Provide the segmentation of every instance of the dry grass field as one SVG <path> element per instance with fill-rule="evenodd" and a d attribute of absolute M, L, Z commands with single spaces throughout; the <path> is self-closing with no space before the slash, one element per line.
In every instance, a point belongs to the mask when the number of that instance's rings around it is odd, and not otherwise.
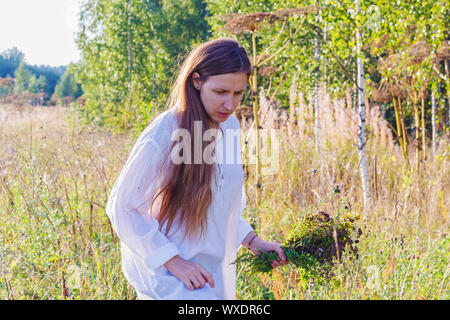
<path fill-rule="evenodd" d="M 369 171 L 371 179 L 372 207 L 364 215 L 357 149 L 357 113 L 345 106 L 344 101 L 331 101 L 322 93 L 322 150 L 318 155 L 314 150 L 312 109 L 297 96 L 293 100 L 290 112 L 279 113 L 261 97 L 264 129 L 276 129 L 280 143 L 278 168 L 275 174 L 262 176 L 262 202 L 256 207 L 254 199 L 253 165 L 248 166 L 249 176 L 246 182 L 247 204 L 244 214 L 260 236 L 269 240 L 282 242 L 295 222 L 304 214 L 320 210 L 333 215 L 339 214 L 343 208 L 361 217 L 358 222 L 363 232 L 359 245 L 359 260 L 350 260 L 345 254 L 335 268 L 333 278 L 324 283 L 317 283 L 289 265 L 277 269 L 270 274 L 250 275 L 238 265 L 237 299 L 449 299 L 449 229 L 448 216 L 450 201 L 450 149 L 448 137 L 440 137 L 436 156 L 429 154 L 420 171 L 408 167 L 386 124 L 376 107 L 368 114 L 369 136 L 367 146 Z M 107 130 L 82 124 L 71 109 L 55 107 L 17 108 L 3 104 L 0 108 L 0 269 L 0 299 L 136 299 L 135 292 L 121 273 L 120 244 L 104 211 L 109 192 L 131 149 L 136 137 L 127 133 L 114 135 Z M 244 134 L 250 126 L 244 119 L 241 124 Z M 414 163 L 412 145 L 409 162 Z M 340 194 L 331 192 L 339 184 Z"/>

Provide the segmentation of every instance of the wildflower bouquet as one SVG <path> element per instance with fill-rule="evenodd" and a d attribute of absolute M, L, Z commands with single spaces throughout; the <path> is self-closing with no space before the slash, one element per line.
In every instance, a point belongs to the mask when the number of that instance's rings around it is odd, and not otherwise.
<path fill-rule="evenodd" d="M 362 232 L 353 222 L 358 218 L 350 216 L 344 216 L 331 217 L 325 212 L 305 214 L 294 226 L 282 246 L 284 252 L 288 261 L 297 267 L 303 269 L 305 274 L 318 275 L 327 275 L 333 265 L 336 257 L 339 261 L 344 250 L 348 249 L 352 257 L 358 257 L 356 244 L 360 241 L 358 239 Z M 243 263 L 247 266 L 246 270 L 255 273 L 261 272 L 266 273 L 272 271 L 271 262 L 274 260 L 280 260 L 276 252 L 267 252 L 260 249 L 261 255 L 255 255 L 250 252 L 247 252 L 239 256 L 234 263 Z"/>

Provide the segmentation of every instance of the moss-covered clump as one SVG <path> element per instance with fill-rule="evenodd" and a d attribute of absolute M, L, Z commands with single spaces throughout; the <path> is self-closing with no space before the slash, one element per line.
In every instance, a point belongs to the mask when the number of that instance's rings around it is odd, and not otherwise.
<path fill-rule="evenodd" d="M 323 212 L 305 214 L 296 224 L 290 232 L 282 247 L 288 261 L 297 267 L 303 269 L 304 275 L 317 276 L 327 276 L 334 262 L 340 259 L 344 250 L 349 250 L 350 256 L 357 258 L 357 247 L 358 239 L 361 234 L 361 230 L 354 224 L 356 218 L 351 216 L 338 216 L 334 218 Z M 237 258 L 236 262 L 245 263 L 248 267 L 249 271 L 253 273 L 264 272 L 269 272 L 272 270 L 271 263 L 274 260 L 280 260 L 278 256 L 275 252 L 267 252 L 260 250 L 262 255 L 256 256 L 249 252 L 247 252 Z"/>

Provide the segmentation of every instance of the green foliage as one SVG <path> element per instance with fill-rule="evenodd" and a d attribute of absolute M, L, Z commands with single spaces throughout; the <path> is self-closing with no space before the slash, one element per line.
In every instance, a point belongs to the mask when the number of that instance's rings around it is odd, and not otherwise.
<path fill-rule="evenodd" d="M 3 272 L 0 276 L 0 299 L 109 299 L 136 298 L 129 284 L 125 281 L 120 269 L 120 247 L 110 228 L 109 221 L 102 208 L 98 204 L 106 201 L 102 195 L 107 185 L 100 182 L 103 178 L 92 170 L 100 164 L 105 164 L 100 157 L 92 154 L 93 149 L 98 150 L 100 141 L 104 144 L 112 141 L 105 135 L 100 140 L 98 135 L 89 144 L 87 139 L 92 136 L 87 129 L 73 119 L 55 119 L 56 110 L 46 107 L 38 111 L 41 115 L 47 113 L 46 119 L 39 123 L 40 130 L 32 130 L 32 145 L 6 138 L 0 147 L 0 153 L 5 156 L 12 147 L 19 152 L 14 154 L 16 166 L 10 167 L 0 166 L 0 206 L 3 210 L 0 220 L 0 268 Z M 16 127 L 20 136 L 25 136 L 29 133 L 23 124 Z M 71 130 L 77 131 L 76 138 L 70 141 L 66 135 Z M 89 165 L 82 160 L 90 157 L 94 161 Z M 62 135 L 60 129 L 69 130 Z M 107 168 L 104 174 L 110 174 Z"/>
<path fill-rule="evenodd" d="M 41 65 L 41 66 L 25 64 L 25 55 L 15 47 L 1 52 L 0 55 L 0 78 L 9 78 L 13 77 L 18 68 L 22 68 L 19 72 L 21 78 L 19 80 L 19 87 L 14 91 L 19 92 L 29 92 L 33 93 L 42 92 L 46 94 L 45 99 L 48 100 L 52 95 L 56 86 L 59 81 L 61 76 L 67 67 L 62 66 L 54 67 Z M 23 62 L 24 66 L 21 66 L 21 61 Z M 2 89 L 0 90 L 4 91 L 6 90 Z"/>
<path fill-rule="evenodd" d="M 294 82 L 306 101 L 311 101 L 314 85 L 319 81 L 325 84 L 328 92 L 337 97 L 342 97 L 349 90 L 353 91 L 352 102 L 356 106 L 356 29 L 361 31 L 361 56 L 366 72 L 365 77 L 368 83 L 368 101 L 374 102 L 371 89 L 380 86 L 383 76 L 377 65 L 391 53 L 401 53 L 401 60 L 396 65 L 397 79 L 404 79 L 416 73 L 416 83 L 427 86 L 437 92 L 437 87 L 441 88 L 440 97 L 443 118 L 448 116 L 448 103 L 442 98 L 447 94 L 448 100 L 449 75 L 445 70 L 443 62 L 433 65 L 436 60 L 430 56 L 414 68 L 409 67 L 405 64 L 411 57 L 406 48 L 424 41 L 432 47 L 433 54 L 445 51 L 445 41 L 446 29 L 445 18 L 450 8 L 446 1 L 360 1 L 360 13 L 356 13 L 355 0 L 301 1 L 243 1 L 227 0 L 223 1 L 207 1 L 212 15 L 208 18 L 214 37 L 228 35 L 221 30 L 225 24 L 224 14 L 234 13 L 273 12 L 281 8 L 305 7 L 312 4 L 318 6 L 318 13 L 307 16 L 298 33 L 293 33 L 299 21 L 298 17 L 290 17 L 280 38 L 275 38 L 282 25 L 278 22 L 267 28 L 262 28 L 257 31 L 257 52 L 262 52 L 276 40 L 275 51 L 287 38 L 292 43 L 270 64 L 278 70 L 275 74 L 262 77 L 261 86 L 268 88 L 276 88 L 281 83 L 277 96 L 283 108 L 288 106 L 290 85 Z M 395 126 L 392 103 L 388 100 L 385 104 L 385 114 L 388 121 Z M 412 109 L 408 107 L 404 111 L 406 124 L 410 132 L 414 126 Z M 251 39 L 248 34 L 237 37 L 250 53 Z M 315 61 L 314 52 L 316 38 L 320 39 L 320 65 Z M 286 82 L 281 81 L 285 75 Z M 431 103 L 427 97 L 427 105 Z M 445 92 L 441 89 L 445 86 Z"/>
<path fill-rule="evenodd" d="M 313 44 L 314 36 L 308 22 L 313 16 L 307 14 L 306 21 L 295 34 L 300 25 L 303 17 L 293 15 L 287 19 L 282 33 L 278 36 L 284 23 L 276 21 L 273 25 L 264 24 L 256 32 L 256 48 L 257 54 L 263 53 L 269 46 L 274 45 L 270 53 L 277 52 L 285 42 L 290 43 L 265 66 L 276 68 L 276 72 L 266 75 L 261 75 L 258 86 L 273 89 L 280 86 L 277 97 L 283 107 L 287 107 L 289 103 L 289 91 L 291 83 L 295 79 L 302 85 L 297 88 L 308 98 L 313 87 L 314 68 L 312 62 L 314 58 Z M 303 7 L 315 4 L 310 1 L 244 1 L 227 0 L 225 1 L 208 1 L 208 6 L 212 15 L 208 19 L 214 37 L 231 36 L 222 30 L 225 23 L 224 15 L 232 13 L 273 12 L 280 9 Z M 252 55 L 252 42 L 250 34 L 243 34 L 236 37 L 245 48 L 248 54 Z M 249 100 L 243 103 L 250 104 Z"/>
<path fill-rule="evenodd" d="M 55 94 L 58 98 L 71 97 L 75 100 L 82 94 L 81 88 L 80 84 L 76 82 L 75 75 L 76 68 L 74 64 L 70 64 L 63 76 L 61 78 L 58 84 L 55 88 Z"/>
<path fill-rule="evenodd" d="M 284 242 L 281 246 L 285 254 L 288 261 L 301 270 L 304 277 L 312 280 L 321 281 L 329 276 L 336 259 L 340 260 L 345 249 L 349 250 L 350 254 L 357 258 L 357 249 L 356 245 L 359 241 L 358 239 L 361 234 L 361 230 L 354 224 L 355 217 L 348 215 L 339 215 L 333 218 L 323 211 L 316 213 L 309 213 L 301 217 L 299 221 L 295 224 Z M 248 252 L 241 255 L 236 259 L 235 263 L 243 263 L 248 265 L 247 268 L 251 274 L 255 274 L 259 272 L 267 273 L 272 271 L 271 262 L 275 260 L 280 261 L 280 259 L 276 252 L 268 252 L 258 249 L 261 255 L 254 255 Z"/>
<path fill-rule="evenodd" d="M 0 83 L 0 97 L 2 97 L 12 93 L 14 88 L 14 84 L 10 78 L 5 78 L 8 80 L 1 82 Z"/>
<path fill-rule="evenodd" d="M 45 78 L 45 83 L 42 91 L 46 93 L 46 100 L 50 99 L 54 92 L 55 87 L 60 80 L 61 76 L 65 73 L 66 67 L 64 66 L 55 66 L 57 67 L 42 65 L 27 65 L 31 72 L 36 75 L 37 78 L 41 77 Z"/>
<path fill-rule="evenodd" d="M 24 119 L 17 113 L 9 114 L 1 132 L 0 203 L 3 213 L 0 217 L 0 270 L 0 299 L 136 299 L 135 291 L 123 276 L 120 261 L 120 245 L 104 211 L 108 194 L 135 140 L 132 134 L 114 135 L 95 126 L 85 126 L 74 117 L 66 119 L 56 116 L 62 109 L 35 107 Z M 339 263 L 333 263 L 332 278 L 321 279 L 320 274 L 306 273 L 315 270 L 297 267 L 292 263 L 269 272 L 244 273 L 245 263 L 237 263 L 237 299 L 260 299 L 345 299 L 409 299 L 450 299 L 448 265 L 450 243 L 448 233 L 448 182 L 442 172 L 448 172 L 450 148 L 440 151 L 435 161 L 427 163 L 423 177 L 414 171 L 405 169 L 398 151 L 385 152 L 385 145 L 378 144 L 372 149 L 378 160 L 379 197 L 372 209 L 360 224 L 363 233 L 358 244 L 358 259 L 354 259 L 348 246 L 343 252 Z M 253 206 L 254 196 L 251 179 L 246 181 L 247 207 L 242 214 L 264 240 L 273 241 L 283 238 L 300 239 L 298 235 L 307 234 L 307 228 L 300 228 L 300 220 L 315 211 L 336 212 L 341 222 L 349 219 L 348 212 L 359 212 L 361 205 L 359 176 L 356 168 L 359 160 L 353 139 L 325 148 L 321 158 L 312 152 L 311 141 L 306 135 L 289 149 L 284 147 L 280 150 L 280 169 L 276 175 L 263 177 L 265 192 L 260 206 Z M 287 256 L 301 265 L 311 266 L 314 257 L 284 250 Z M 316 203 L 316 197 L 311 190 L 317 191 L 317 208 L 307 203 Z M 324 229 L 318 228 L 319 239 L 323 239 Z M 292 139 L 286 132 L 281 132 L 283 139 Z M 336 189 L 334 181 L 345 181 Z M 274 259 L 273 253 L 267 253 L 269 261 Z"/>
<path fill-rule="evenodd" d="M 15 82 L 14 91 L 18 93 L 28 92 L 32 93 L 43 92 L 45 85 L 45 77 L 41 75 L 38 79 L 37 77 L 27 68 L 22 60 L 19 65 L 14 74 L 15 76 Z"/>
<path fill-rule="evenodd" d="M 168 93 L 171 81 L 181 59 L 193 45 L 207 39 L 207 25 L 204 19 L 206 13 L 204 1 L 195 0 L 175 1 L 119 1 L 91 0 L 85 2 L 81 11 L 82 28 L 77 39 L 77 43 L 82 52 L 82 62 L 78 69 L 77 80 L 81 83 L 86 103 L 81 107 L 83 115 L 87 116 L 90 121 L 94 120 L 98 124 L 118 129 L 126 129 L 132 127 L 143 127 L 135 120 L 144 118 L 138 114 L 143 107 L 156 104 L 162 106 L 161 102 Z"/>
<path fill-rule="evenodd" d="M 15 78 L 15 86 L 14 91 L 18 92 L 19 93 L 27 91 L 31 88 L 31 83 L 33 75 L 32 74 L 25 66 L 24 62 L 22 60 L 14 74 Z"/>
<path fill-rule="evenodd" d="M 97 124 L 106 125 L 119 131 L 131 127 L 143 127 L 135 121 L 143 107 L 150 104 L 162 107 L 179 65 L 189 50 L 195 45 L 208 39 L 223 36 L 236 37 L 252 56 L 252 40 L 250 34 L 231 35 L 223 31 L 227 13 L 239 14 L 259 12 L 275 12 L 281 9 L 316 6 L 317 12 L 305 16 L 293 14 L 284 21 L 262 24 L 256 31 L 256 50 L 258 54 L 279 52 L 265 66 L 273 71 L 264 74 L 258 71 L 258 86 L 266 88 L 266 94 L 271 95 L 276 90 L 276 98 L 283 109 L 291 105 L 291 91 L 294 86 L 306 102 L 311 101 L 317 82 L 325 84 L 326 90 L 334 96 L 341 97 L 351 92 L 352 105 L 356 107 L 356 29 L 361 31 L 361 56 L 366 72 L 368 101 L 374 102 L 373 90 L 381 85 L 385 75 L 379 68 L 379 63 L 390 54 L 397 52 L 402 53 L 402 59 L 397 66 L 400 73 L 397 78 L 405 78 L 406 73 L 417 73 L 417 83 L 427 84 L 439 94 L 441 112 L 437 116 L 445 116 L 448 106 L 443 99 L 447 95 L 449 84 L 443 63 L 433 66 L 431 57 L 413 68 L 407 68 L 404 63 L 407 46 L 424 41 L 432 47 L 434 52 L 442 52 L 445 38 L 445 14 L 450 7 L 443 1 L 403 1 L 391 2 L 383 0 L 360 2 L 361 10 L 357 14 L 354 0 L 303 1 L 293 0 L 264 1 L 210 0 L 157 1 L 129 0 L 116 1 L 92 0 L 85 2 L 80 15 L 81 27 L 76 40 L 83 57 L 77 69 L 77 81 L 82 85 L 85 102 L 79 109 L 88 121 L 97 120 Z M 388 121 L 395 126 L 392 102 L 388 101 L 384 103 L 385 114 Z M 412 109 L 408 107 L 404 109 L 405 123 L 410 132 L 414 125 Z M 320 62 L 316 61 L 315 50 L 317 39 L 320 43 Z M 251 105 L 251 96 L 246 94 L 243 104 Z"/>
<path fill-rule="evenodd" d="M 24 59 L 24 53 L 20 51 L 17 47 L 13 47 L 13 48 L 6 50 L 1 53 L 0 54 L 0 77 L 3 78 L 10 77 L 12 76 L 22 60 Z"/>

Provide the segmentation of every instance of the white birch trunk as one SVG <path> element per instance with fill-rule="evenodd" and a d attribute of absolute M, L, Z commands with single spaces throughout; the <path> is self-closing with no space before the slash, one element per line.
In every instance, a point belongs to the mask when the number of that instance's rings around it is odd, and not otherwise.
<path fill-rule="evenodd" d="M 315 147 L 315 151 L 319 156 L 321 148 L 320 131 L 320 117 L 319 108 L 320 110 L 319 101 L 319 97 L 320 75 L 320 36 L 318 31 L 317 31 L 315 42 L 315 51 L 316 71 L 315 69 L 316 75 L 315 93 L 314 106 L 314 113 L 315 117 L 314 122 Z M 316 1 L 316 5 L 318 5 L 318 1 Z"/>
<path fill-rule="evenodd" d="M 432 152 L 434 156 L 436 152 L 436 104 L 437 106 L 435 92 L 432 88 L 432 94 L 431 98 L 432 102 L 432 113 L 431 117 L 432 127 Z"/>
<path fill-rule="evenodd" d="M 370 206 L 370 200 L 369 179 L 367 166 L 366 153 L 366 137 L 365 139 L 366 114 L 364 98 L 364 68 L 362 60 L 360 56 L 361 54 L 361 48 L 360 29 L 358 28 L 356 32 L 357 57 L 357 61 L 358 95 L 359 112 L 360 116 L 359 121 L 359 141 L 358 145 L 360 164 L 360 171 L 361 175 L 363 192 L 364 200 L 364 207 L 365 215 Z M 359 0 L 356 0 L 356 5 L 357 15 L 360 11 Z"/>

